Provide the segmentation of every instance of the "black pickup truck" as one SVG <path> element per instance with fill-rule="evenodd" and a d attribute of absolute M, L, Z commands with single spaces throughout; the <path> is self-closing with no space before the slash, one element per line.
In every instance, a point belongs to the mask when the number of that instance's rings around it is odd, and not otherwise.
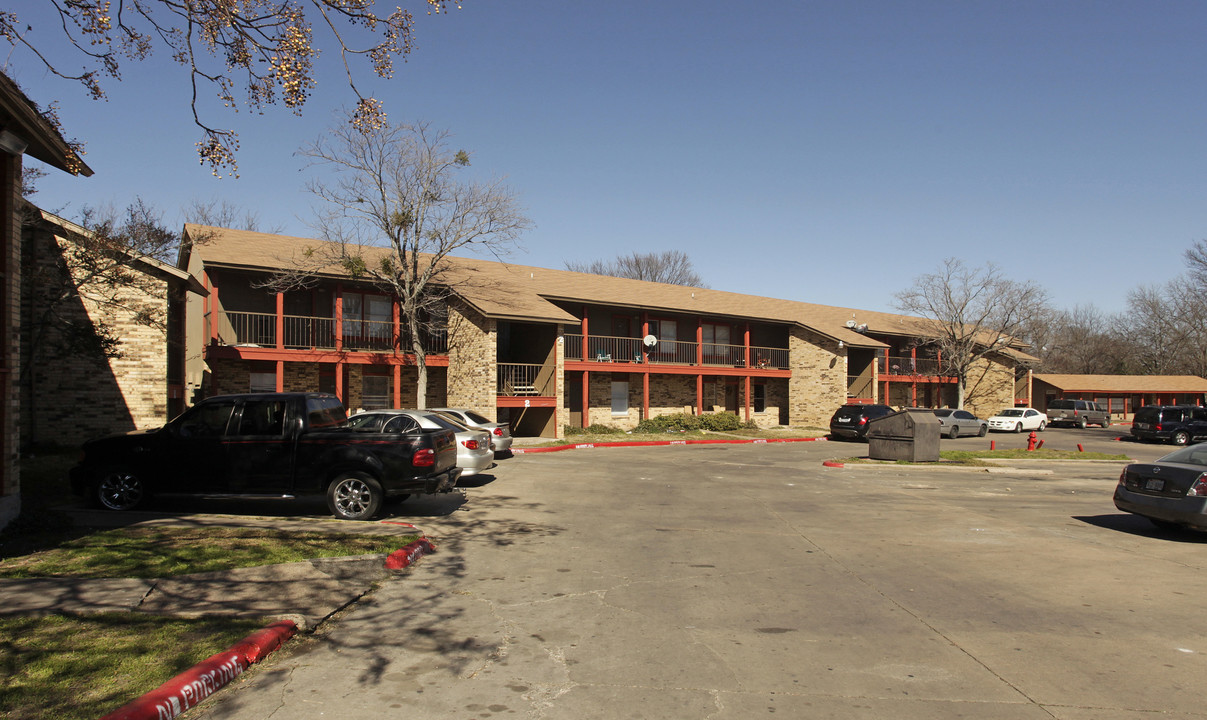
<path fill-rule="evenodd" d="M 91 502 L 112 510 L 132 510 L 152 495 L 283 498 L 325 494 L 330 511 L 338 518 L 361 520 L 376 516 L 386 498 L 404 498 L 411 494 L 449 492 L 455 487 L 460 471 L 456 466 L 456 441 L 452 430 L 425 430 L 401 434 L 364 433 L 348 428 L 346 412 L 336 395 L 322 393 L 269 393 L 217 396 L 203 400 L 161 428 L 95 439 L 83 444 L 81 462 L 70 471 L 71 489 Z"/>

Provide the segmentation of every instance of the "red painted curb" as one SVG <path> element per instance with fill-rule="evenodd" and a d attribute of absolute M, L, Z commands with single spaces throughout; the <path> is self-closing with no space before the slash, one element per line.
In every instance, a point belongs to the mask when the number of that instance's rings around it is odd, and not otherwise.
<path fill-rule="evenodd" d="M 823 461 L 822 466 L 838 468 L 842 468 L 846 466 L 842 463 L 833 461 L 826 460 L 828 461 Z"/>
<path fill-rule="evenodd" d="M 576 449 L 584 449 L 610 447 L 635 447 L 681 445 L 716 444 L 756 444 L 802 442 L 823 441 L 827 440 L 824 436 L 815 438 L 787 438 L 753 439 L 683 440 L 661 441 L 624 441 L 597 443 L 586 443 L 534 448 L 511 448 L 514 454 L 553 452 Z"/>
<path fill-rule="evenodd" d="M 250 666 L 266 657 L 296 633 L 298 627 L 291 621 L 286 620 L 274 623 L 248 636 L 227 650 L 216 654 L 171 679 L 155 690 L 105 716 L 100 720 L 158 720 L 177 717 L 232 681 Z"/>
<path fill-rule="evenodd" d="M 427 553 L 435 552 L 435 546 L 426 538 L 421 538 L 388 555 L 385 562 L 385 569 L 395 570 L 406 568 L 417 559 Z"/>

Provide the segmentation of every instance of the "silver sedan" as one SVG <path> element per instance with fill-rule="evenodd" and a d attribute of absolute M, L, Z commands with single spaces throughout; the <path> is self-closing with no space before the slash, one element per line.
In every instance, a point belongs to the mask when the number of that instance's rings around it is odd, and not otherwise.
<path fill-rule="evenodd" d="M 434 408 L 433 411 L 450 415 L 464 425 L 485 430 L 491 434 L 491 440 L 494 451 L 498 453 L 505 453 L 509 451 L 512 445 L 513 438 L 508 424 L 491 421 L 483 416 L 471 410 L 462 408 Z"/>
<path fill-rule="evenodd" d="M 466 427 L 450 417 L 428 410 L 376 410 L 356 414 L 348 420 L 350 427 L 383 432 L 412 432 L 415 425 L 427 429 L 449 429 L 454 431 L 457 444 L 457 467 L 462 469 L 461 478 L 473 476 L 493 466 L 494 453 L 491 448 L 490 435 L 487 431 Z M 407 423 L 394 422 L 401 418 L 407 418 Z"/>
<path fill-rule="evenodd" d="M 939 421 L 941 426 L 941 433 L 951 438 L 975 435 L 983 437 L 988 433 L 988 422 L 978 418 L 967 410 L 943 408 L 932 410 Z"/>

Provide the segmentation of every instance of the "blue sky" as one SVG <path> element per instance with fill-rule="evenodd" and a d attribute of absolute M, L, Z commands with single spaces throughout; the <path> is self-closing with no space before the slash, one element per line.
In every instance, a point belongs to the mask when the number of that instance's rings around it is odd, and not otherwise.
<path fill-rule="evenodd" d="M 472 152 L 475 172 L 506 176 L 536 224 L 510 260 L 548 268 L 635 252 L 683 250 L 712 288 L 875 310 L 893 310 L 894 294 L 953 255 L 974 266 L 994 261 L 1013 279 L 1040 283 L 1060 308 L 1090 303 L 1107 312 L 1123 311 L 1129 289 L 1169 280 L 1182 271 L 1182 251 L 1207 235 L 1207 2 L 799 2 L 464 0 L 462 10 L 430 18 L 416 1 L 418 47 L 390 82 L 359 81 L 383 100 L 395 121 L 425 120 L 454 133 L 454 143 Z M 66 132 L 87 142 L 91 179 L 50 175 L 39 184 L 38 204 L 71 217 L 84 205 L 124 205 L 137 196 L 162 210 L 172 226 L 191 199 L 223 199 L 258 212 L 262 225 L 306 236 L 315 201 L 303 188 L 309 171 L 294 151 L 318 136 L 352 97 L 331 64 L 301 119 L 278 107 L 265 114 L 211 115 L 216 124 L 240 131 L 240 178 L 215 179 L 196 159 L 185 76 L 162 55 L 156 63 L 127 64 L 107 103 L 89 101 L 75 85 L 48 76 L 28 57 L 12 54 L 7 70 L 39 104 L 58 99 Z"/>

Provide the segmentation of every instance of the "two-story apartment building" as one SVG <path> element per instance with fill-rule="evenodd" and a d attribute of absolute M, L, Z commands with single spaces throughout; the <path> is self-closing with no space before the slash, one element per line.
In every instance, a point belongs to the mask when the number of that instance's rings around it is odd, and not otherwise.
<path fill-rule="evenodd" d="M 564 427 L 603 424 L 629 429 L 644 418 L 670 413 L 732 412 L 759 425 L 825 426 L 836 407 L 850 401 L 938 407 L 954 403 L 954 379 L 942 377 L 937 360 L 917 338 L 917 318 L 719 291 L 471 259 L 449 259 L 444 279 L 452 293 L 443 330 L 423 339 L 429 376 L 426 404 L 467 407 L 511 423 L 516 434 L 560 436 Z M 188 299 L 186 383 L 200 395 L 255 390 L 320 390 L 338 393 L 350 408 L 407 407 L 416 405 L 417 370 L 395 301 L 334 265 L 316 274 L 308 287 L 274 291 L 264 281 L 278 269 L 291 267 L 323 241 L 189 225 L 185 237 L 195 241 L 182 256 L 182 265 L 208 292 Z M 985 367 L 991 391 L 978 393 L 987 413 L 1016 403 L 1021 352 L 994 356 Z"/>

